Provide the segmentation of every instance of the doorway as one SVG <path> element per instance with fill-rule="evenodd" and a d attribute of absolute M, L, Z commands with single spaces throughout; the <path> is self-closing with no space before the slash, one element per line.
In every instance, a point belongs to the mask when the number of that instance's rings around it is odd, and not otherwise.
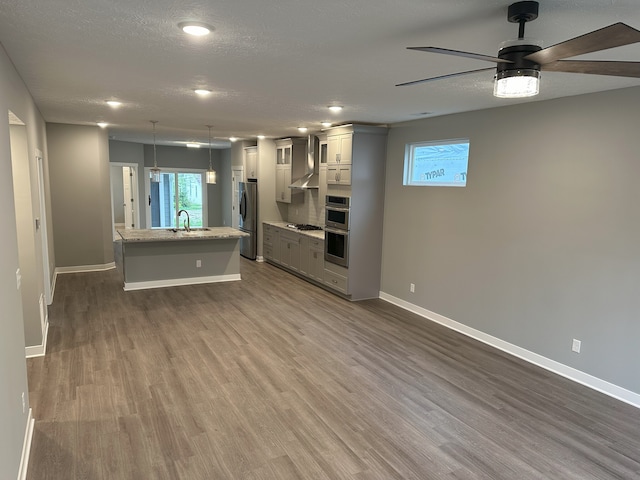
<path fill-rule="evenodd" d="M 140 216 L 138 184 L 138 164 L 116 163 L 110 163 L 110 178 L 112 206 L 112 227 L 114 240 L 119 240 L 117 230 L 127 228 L 140 228 Z"/>
<path fill-rule="evenodd" d="M 53 303 L 53 293 L 52 289 L 50 263 L 48 249 L 48 230 L 46 218 L 46 199 L 45 188 L 44 165 L 43 153 L 39 150 L 36 150 L 36 155 L 38 174 L 38 188 L 40 212 L 40 218 L 36 218 L 36 229 L 40 236 L 42 252 L 42 257 L 44 281 L 44 293 L 47 306 Z"/>
<path fill-rule="evenodd" d="M 244 170 L 242 166 L 238 167 L 232 167 L 232 227 L 237 229 L 239 226 L 239 184 L 244 181 Z"/>

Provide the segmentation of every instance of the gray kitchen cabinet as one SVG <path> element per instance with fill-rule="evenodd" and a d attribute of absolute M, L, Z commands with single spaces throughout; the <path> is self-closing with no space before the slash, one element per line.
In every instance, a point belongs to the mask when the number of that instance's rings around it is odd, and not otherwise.
<path fill-rule="evenodd" d="M 335 135 L 329 133 L 327 138 L 328 144 L 328 150 L 327 161 L 328 165 L 343 164 L 352 164 L 353 133 L 343 133 Z"/>
<path fill-rule="evenodd" d="M 252 147 L 245 147 L 244 152 L 244 157 L 245 177 L 248 179 L 257 179 L 257 161 L 258 155 L 257 146 Z"/>
<path fill-rule="evenodd" d="M 276 165 L 276 201 L 283 203 L 291 203 L 292 195 L 292 191 L 288 187 L 291 183 L 291 170 L 290 166 L 286 166 Z"/>
<path fill-rule="evenodd" d="M 283 203 L 292 203 L 293 196 L 298 197 L 300 192 L 293 192 L 289 187 L 293 181 L 303 176 L 305 167 L 306 145 L 306 140 L 298 138 L 288 138 L 284 139 L 276 140 L 276 201 Z"/>
<path fill-rule="evenodd" d="M 353 155 L 353 133 L 342 133 L 334 135 L 329 134 L 327 141 L 327 184 L 332 185 L 351 185 L 351 167 Z"/>
<path fill-rule="evenodd" d="M 324 241 L 319 239 L 309 238 L 308 259 L 308 276 L 313 279 L 321 283 L 324 281 Z"/>
<path fill-rule="evenodd" d="M 310 238 L 304 235 L 300 235 L 299 249 L 300 255 L 300 260 L 299 269 L 300 273 L 306 276 L 309 276 L 309 244 Z"/>
<path fill-rule="evenodd" d="M 318 201 L 322 209 L 324 209 L 325 199 L 327 192 L 327 172 L 328 164 L 327 166 L 328 154 L 328 143 L 325 135 L 322 136 L 319 143 L 318 166 L 319 185 L 318 196 Z"/>
<path fill-rule="evenodd" d="M 326 177 L 326 183 L 329 185 L 351 185 L 351 177 L 352 165 L 335 164 L 333 165 L 328 165 L 326 169 L 327 170 Z"/>
<path fill-rule="evenodd" d="M 324 240 L 315 238 L 304 235 L 300 235 L 300 273 L 308 277 L 321 283 L 323 283 L 324 275 Z"/>
<path fill-rule="evenodd" d="M 349 269 L 326 262 L 324 270 L 324 283 L 331 288 L 338 291 L 343 294 L 347 295 L 351 293 L 349 287 Z"/>
<path fill-rule="evenodd" d="M 280 263 L 280 244 L 279 235 L 280 229 L 271 225 L 263 224 L 263 257 L 267 260 L 277 263 Z"/>
<path fill-rule="evenodd" d="M 289 232 L 281 229 L 279 241 L 280 253 L 280 263 L 284 266 L 296 272 L 300 270 L 300 235 L 294 232 Z"/>
<path fill-rule="evenodd" d="M 312 280 L 320 284 L 324 284 L 324 239 L 315 237 L 286 228 L 277 227 L 268 223 L 263 223 L 263 252 L 265 260 L 295 273 L 307 279 Z"/>

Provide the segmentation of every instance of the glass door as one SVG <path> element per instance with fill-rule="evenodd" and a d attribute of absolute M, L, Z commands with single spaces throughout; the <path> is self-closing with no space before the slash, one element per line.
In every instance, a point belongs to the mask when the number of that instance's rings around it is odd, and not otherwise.
<path fill-rule="evenodd" d="M 178 223 L 177 213 L 181 210 L 185 210 L 189 213 L 190 224 L 192 228 L 206 227 L 206 191 L 203 172 L 173 171 L 162 169 L 160 176 L 160 183 L 149 182 L 149 201 L 147 217 L 149 221 L 150 228 L 182 228 L 182 224 Z M 181 220 L 186 220 L 184 215 Z"/>

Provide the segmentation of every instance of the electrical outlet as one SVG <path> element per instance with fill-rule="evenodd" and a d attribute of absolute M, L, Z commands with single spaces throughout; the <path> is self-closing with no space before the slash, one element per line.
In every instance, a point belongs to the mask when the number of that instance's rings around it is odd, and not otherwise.
<path fill-rule="evenodd" d="M 410 283 L 410 291 L 411 293 L 415 293 L 415 285 L 414 283 Z"/>
<path fill-rule="evenodd" d="M 26 413 L 26 405 L 25 392 L 22 392 L 22 404 L 23 414 Z"/>
<path fill-rule="evenodd" d="M 576 353 L 580 353 L 581 347 L 581 341 L 576 339 L 573 339 L 572 346 L 572 351 Z"/>
<path fill-rule="evenodd" d="M 16 271 L 16 275 L 17 289 L 19 290 L 21 287 L 21 273 L 19 267 Z"/>
<path fill-rule="evenodd" d="M 196 261 L 196 268 L 201 268 L 202 264 L 201 260 L 199 259 L 197 260 Z"/>

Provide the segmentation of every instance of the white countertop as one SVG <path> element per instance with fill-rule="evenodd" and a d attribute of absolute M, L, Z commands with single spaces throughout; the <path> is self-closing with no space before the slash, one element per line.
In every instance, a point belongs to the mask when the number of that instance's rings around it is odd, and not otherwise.
<path fill-rule="evenodd" d="M 262 223 L 269 225 L 293 232 L 310 237 L 315 239 L 324 240 L 324 230 L 301 230 L 287 226 L 292 222 L 283 222 L 265 221 Z"/>
<path fill-rule="evenodd" d="M 194 229 L 190 232 L 186 232 L 183 228 L 176 231 L 172 229 L 128 229 L 118 230 L 118 232 L 124 242 L 144 242 L 167 241 L 207 240 L 238 238 L 249 236 L 249 234 L 230 227 L 209 227 L 205 229 Z"/>

